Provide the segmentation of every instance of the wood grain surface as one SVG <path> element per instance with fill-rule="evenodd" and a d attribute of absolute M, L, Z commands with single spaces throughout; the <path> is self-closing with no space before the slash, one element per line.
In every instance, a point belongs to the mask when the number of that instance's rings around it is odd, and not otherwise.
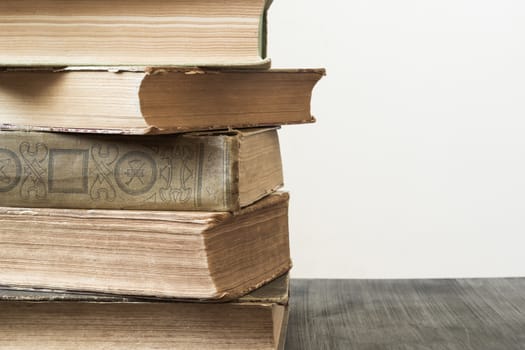
<path fill-rule="evenodd" d="M 525 349 L 525 278 L 509 279 L 418 280 L 292 280 L 290 316 L 286 350 L 340 350 L 373 350 L 377 349 L 400 350 L 420 349 L 425 350 L 474 350 Z"/>

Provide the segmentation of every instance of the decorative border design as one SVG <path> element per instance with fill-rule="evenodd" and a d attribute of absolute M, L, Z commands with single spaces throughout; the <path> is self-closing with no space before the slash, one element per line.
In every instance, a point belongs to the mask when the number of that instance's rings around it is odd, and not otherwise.
<path fill-rule="evenodd" d="M 88 170 L 89 154 L 89 150 L 85 149 L 51 149 L 49 152 L 48 179 L 48 189 L 49 193 L 88 193 Z M 57 155 L 77 155 L 82 157 L 81 182 L 82 181 L 81 187 L 74 187 L 66 188 L 58 186 L 55 183 L 54 174 L 55 176 L 55 167 L 54 160 Z"/>

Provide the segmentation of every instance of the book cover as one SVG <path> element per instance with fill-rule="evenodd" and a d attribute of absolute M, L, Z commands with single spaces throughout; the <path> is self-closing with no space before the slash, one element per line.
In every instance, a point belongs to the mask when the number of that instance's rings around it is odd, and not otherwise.
<path fill-rule="evenodd" d="M 43 289 L 163 298 L 202 300 L 231 300 L 243 295 L 288 271 L 291 267 L 288 230 L 288 193 L 276 192 L 236 213 L 224 212 L 76 209 L 24 208 L 0 207 L 0 287 Z"/>
<path fill-rule="evenodd" d="M 15 350 L 39 349 L 44 350 L 72 349 L 79 350 L 123 349 L 128 350 L 148 349 L 171 350 L 175 349 L 240 350 L 250 349 L 267 350 L 284 350 L 288 317 L 289 277 L 284 275 L 251 293 L 231 302 L 218 304 L 157 301 L 130 298 L 32 291 L 0 290 L 0 312 L 2 319 L 0 326 L 0 348 Z"/>
<path fill-rule="evenodd" d="M 191 66 L 268 67 L 270 62 L 266 55 L 266 17 L 271 1 L 259 0 L 231 0 L 227 1 L 209 0 L 150 0 L 146 2 L 137 0 L 88 1 L 78 0 L 63 1 L 59 0 L 8 0 L 0 2 L 0 66 L 91 66 L 98 65 L 113 66 L 126 65 Z"/>
<path fill-rule="evenodd" d="M 0 131 L 0 206 L 102 209 L 183 210 L 237 211 L 273 192 L 283 184 L 282 169 L 277 129 L 269 128 L 136 137 L 136 136 Z"/>
<path fill-rule="evenodd" d="M 142 67 L 80 68 L 71 67 L 66 69 L 53 70 L 38 68 L 26 70 L 20 69 L 0 69 L 0 128 L 8 129 L 87 133 L 126 134 L 164 134 L 203 130 L 271 126 L 314 122 L 310 109 L 313 88 L 324 74 L 324 69 L 242 70 L 223 69 L 217 70 L 203 69 L 147 68 Z"/>

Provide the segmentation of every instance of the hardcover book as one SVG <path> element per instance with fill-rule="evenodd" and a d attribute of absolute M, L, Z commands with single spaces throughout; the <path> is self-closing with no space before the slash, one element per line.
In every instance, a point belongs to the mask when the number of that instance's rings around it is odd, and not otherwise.
<path fill-rule="evenodd" d="M 150 0 L 146 1 L 134 0 L 37 0 L 2 0 L 0 4 L 0 66 L 44 66 L 143 65 L 236 66 L 269 66 L 269 61 L 266 57 L 266 13 L 271 1 L 259 0 Z"/>
<path fill-rule="evenodd" d="M 238 128 L 314 122 L 309 109 L 313 87 L 324 74 L 324 70 L 270 70 L 238 71 L 234 70 L 166 69 L 154 68 L 143 70 L 134 70 L 122 68 L 115 70 L 81 70 L 71 68 L 63 70 L 0 70 L 0 127 L 12 129 L 33 129 L 46 131 L 127 134 L 175 133 L 196 130 Z"/>
<path fill-rule="evenodd" d="M 100 350 L 104 349 L 123 350 L 155 349 L 160 350 L 244 350 L 248 349 L 263 350 L 284 350 L 288 317 L 288 279 L 286 275 L 233 302 L 215 304 L 207 303 L 161 302 L 119 297 L 0 290 L 0 313 L 2 317 L 0 324 L 0 348 L 14 350 L 63 350 L 67 349 L 82 350 Z"/>
<path fill-rule="evenodd" d="M 0 206 L 11 207 L 39 207 L 62 208 L 166 210 L 237 211 L 273 192 L 283 184 L 282 169 L 277 129 L 267 128 L 166 135 L 136 137 L 136 136 L 0 131 Z"/>
<path fill-rule="evenodd" d="M 234 214 L 225 212 L 57 209 L 0 207 L 0 285 L 15 288 L 27 288 L 114 294 L 161 298 L 223 300 L 235 299 L 287 272 L 291 266 L 288 233 L 288 193 L 276 192 Z"/>

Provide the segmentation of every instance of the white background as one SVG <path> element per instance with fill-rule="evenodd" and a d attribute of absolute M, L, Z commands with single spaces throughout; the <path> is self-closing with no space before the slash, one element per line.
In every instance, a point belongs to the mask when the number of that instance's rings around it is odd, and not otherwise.
<path fill-rule="evenodd" d="M 269 14 L 269 51 L 274 67 L 326 67 L 328 74 L 313 92 L 312 111 L 318 120 L 318 124 L 284 127 L 280 134 L 287 188 L 292 196 L 290 219 L 294 277 L 353 278 L 394 278 L 512 276 L 525 276 L 525 1 L 497 0 L 330 0 L 275 0 Z"/>

